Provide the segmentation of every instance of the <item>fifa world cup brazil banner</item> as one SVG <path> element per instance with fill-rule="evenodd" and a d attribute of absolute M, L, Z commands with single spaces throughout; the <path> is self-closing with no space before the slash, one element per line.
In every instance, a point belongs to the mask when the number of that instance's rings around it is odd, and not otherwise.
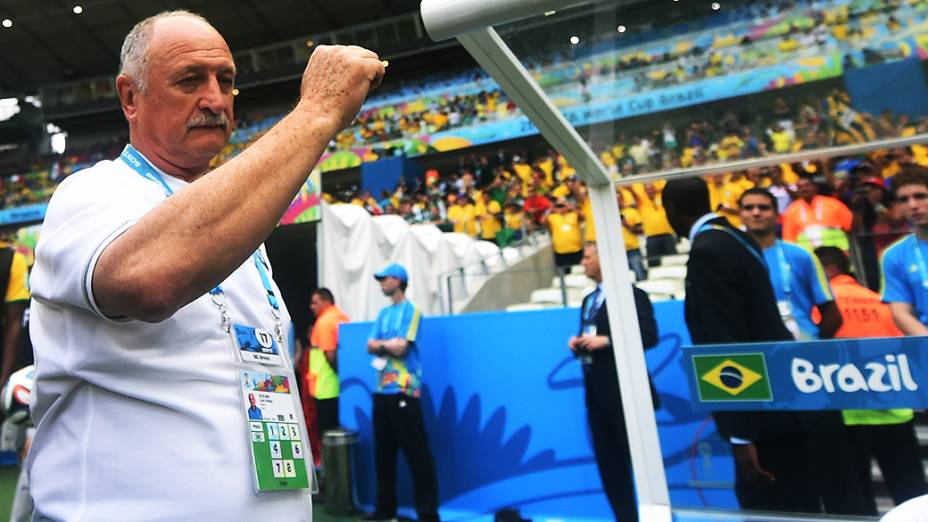
<path fill-rule="evenodd" d="M 706 345 L 683 348 L 684 372 L 688 377 L 693 407 L 698 411 L 743 410 L 810 410 L 928 408 L 928 337 L 866 339 L 765 343 L 734 345 Z"/>

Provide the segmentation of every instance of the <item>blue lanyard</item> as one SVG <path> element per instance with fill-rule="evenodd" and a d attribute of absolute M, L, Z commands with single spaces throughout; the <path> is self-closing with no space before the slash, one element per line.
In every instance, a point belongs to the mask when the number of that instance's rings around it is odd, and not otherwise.
<path fill-rule="evenodd" d="M 767 269 L 767 264 L 763 256 L 745 240 L 727 227 L 720 225 L 707 223 L 698 230 L 696 236 L 697 236 L 708 230 L 718 230 L 726 233 L 743 245 L 748 251 L 752 255 L 758 260 L 765 269 Z"/>
<path fill-rule="evenodd" d="M 928 290 L 928 267 L 926 267 L 926 263 L 923 255 L 921 251 L 920 242 L 914 233 L 911 236 L 914 246 L 916 261 L 919 269 L 919 273 L 923 289 Z"/>
<path fill-rule="evenodd" d="M 788 297 L 791 293 L 791 269 L 789 265 L 786 261 L 781 243 L 778 239 L 775 243 L 775 248 L 778 260 L 780 275 L 784 292 Z"/>
<path fill-rule="evenodd" d="M 146 158 L 139 154 L 131 144 L 127 144 L 120 156 L 122 161 L 142 177 L 160 185 L 165 194 L 166 198 L 171 196 L 174 192 L 161 175 Z M 266 291 L 269 304 L 275 312 L 275 317 L 279 316 L 279 303 L 273 289 L 266 264 L 258 249 L 252 256 L 253 260 L 258 271 L 263 285 Z M 220 284 L 208 292 L 213 296 L 218 296 L 224 293 Z"/>

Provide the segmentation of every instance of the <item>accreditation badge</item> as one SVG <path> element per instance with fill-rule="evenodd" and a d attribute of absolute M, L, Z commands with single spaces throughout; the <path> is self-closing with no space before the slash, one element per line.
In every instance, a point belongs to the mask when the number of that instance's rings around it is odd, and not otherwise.
<path fill-rule="evenodd" d="M 295 383 L 289 374 L 282 372 L 240 369 L 240 393 L 243 400 L 244 414 L 249 431 L 252 457 L 257 492 L 303 489 L 309 488 L 313 481 L 312 468 L 306 469 L 307 442 L 301 429 L 302 417 L 297 410 L 299 404 L 291 393 Z"/>
<path fill-rule="evenodd" d="M 271 333 L 266 330 L 239 324 L 232 324 L 232 334 L 234 343 L 240 354 L 243 362 L 267 365 L 281 366 L 283 362 L 278 344 Z"/>

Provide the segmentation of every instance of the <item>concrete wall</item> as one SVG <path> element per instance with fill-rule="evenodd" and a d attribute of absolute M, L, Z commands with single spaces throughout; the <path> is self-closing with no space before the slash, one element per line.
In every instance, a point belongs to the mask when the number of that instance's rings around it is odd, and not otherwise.
<path fill-rule="evenodd" d="M 550 244 L 542 248 L 503 271 L 491 277 L 464 307 L 455 313 L 504 310 L 509 305 L 528 302 L 531 292 L 536 289 L 550 287 L 551 279 L 555 274 L 553 254 Z"/>

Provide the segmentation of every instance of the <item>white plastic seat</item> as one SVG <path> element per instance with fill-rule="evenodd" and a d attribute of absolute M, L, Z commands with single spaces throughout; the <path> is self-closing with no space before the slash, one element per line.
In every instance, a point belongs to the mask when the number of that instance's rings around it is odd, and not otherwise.
<path fill-rule="evenodd" d="M 649 279 L 644 281 L 639 282 L 637 286 L 649 294 L 665 294 L 673 296 L 678 296 L 685 293 L 685 288 L 684 281 L 677 279 Z"/>
<path fill-rule="evenodd" d="M 562 304 L 562 294 L 560 288 L 545 288 L 532 291 L 530 295 L 530 303 L 545 303 Z"/>
<path fill-rule="evenodd" d="M 683 280 L 686 276 L 687 270 L 685 265 L 675 265 L 671 266 L 661 266 L 653 267 L 648 270 L 648 278 L 653 280 L 664 279 L 678 279 Z"/>
<path fill-rule="evenodd" d="M 688 254 L 678 254 L 676 255 L 670 255 L 661 257 L 661 266 L 685 266 L 687 262 L 688 258 Z"/>

